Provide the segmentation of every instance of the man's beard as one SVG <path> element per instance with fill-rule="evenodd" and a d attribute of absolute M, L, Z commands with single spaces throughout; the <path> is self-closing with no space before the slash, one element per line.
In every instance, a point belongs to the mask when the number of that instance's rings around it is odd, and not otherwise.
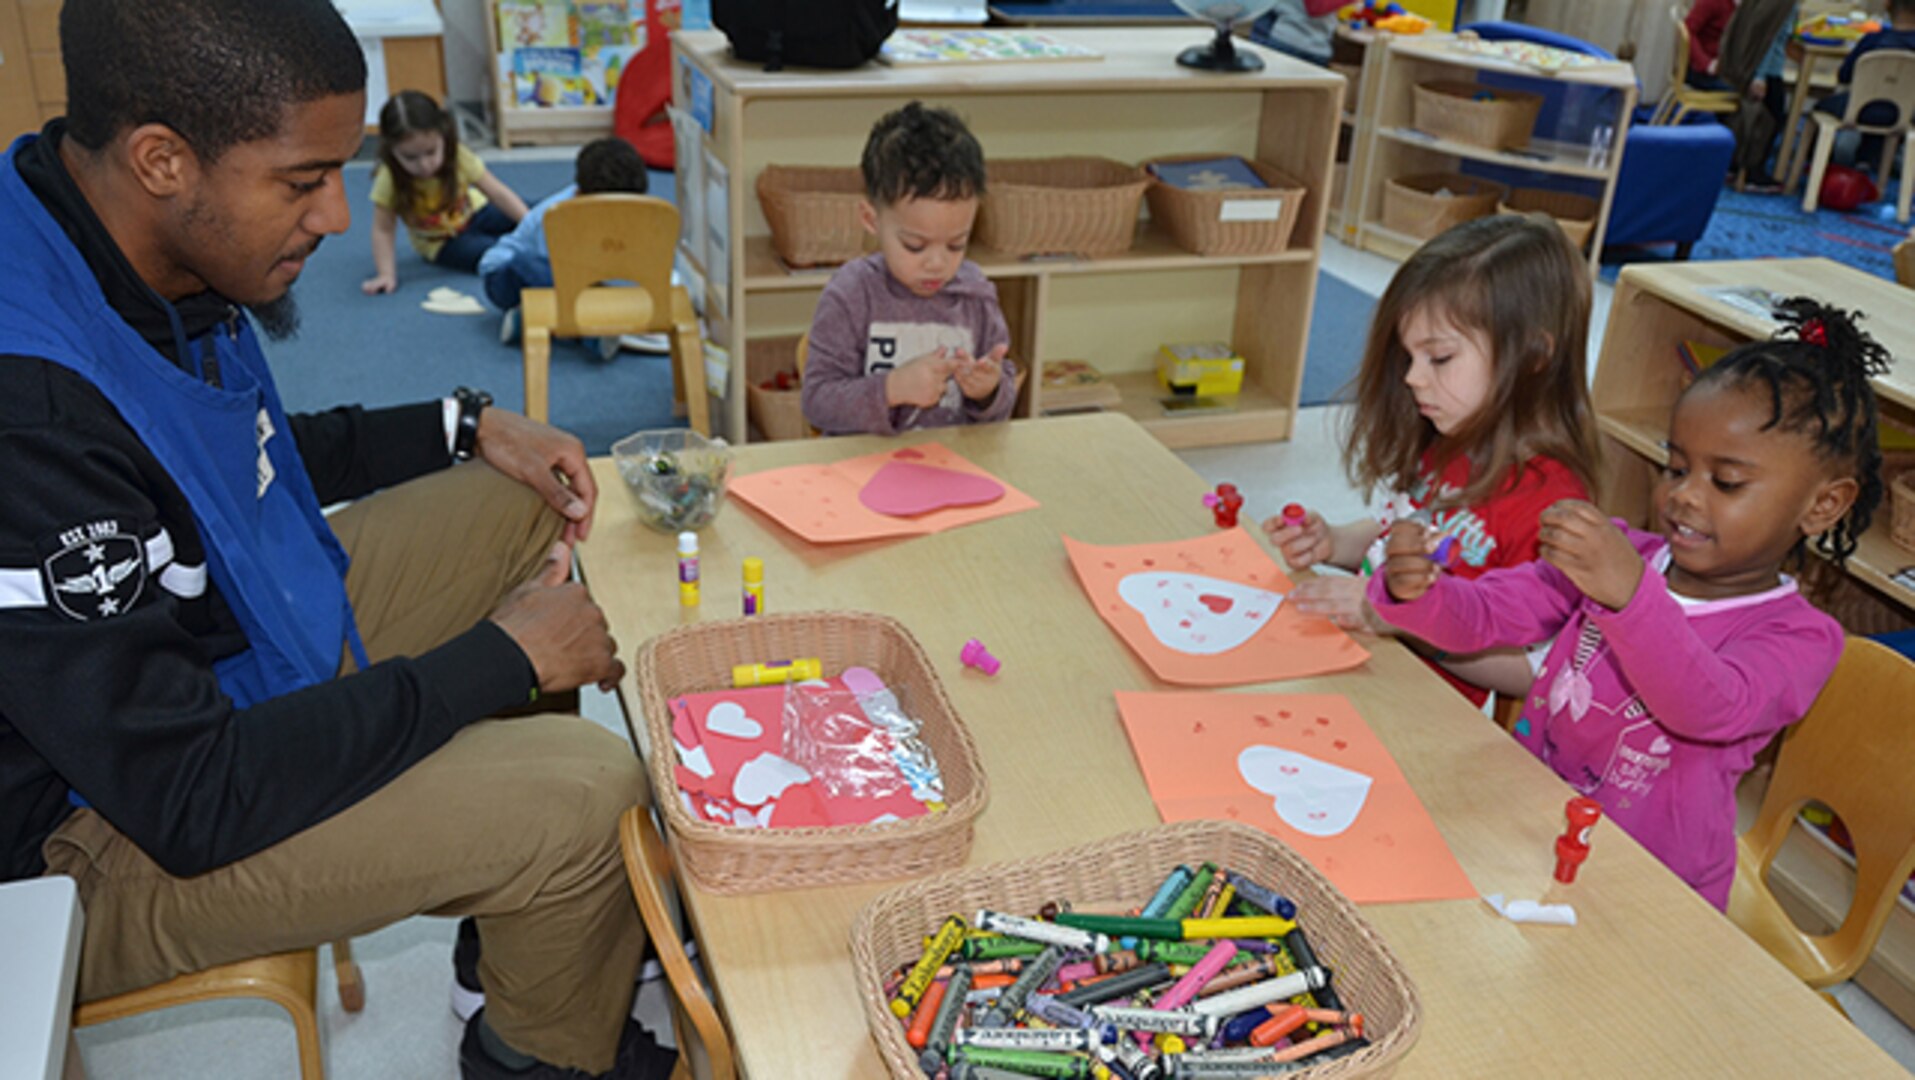
<path fill-rule="evenodd" d="M 282 341 L 296 336 L 300 327 L 300 313 L 293 293 L 290 289 L 277 299 L 259 304 L 244 305 L 267 338 L 274 341 Z"/>

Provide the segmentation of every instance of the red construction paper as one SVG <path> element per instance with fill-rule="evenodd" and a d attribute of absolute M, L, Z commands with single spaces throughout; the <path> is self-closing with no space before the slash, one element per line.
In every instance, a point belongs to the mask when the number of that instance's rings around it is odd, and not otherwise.
<path fill-rule="evenodd" d="M 1180 541 L 1121 547 L 1101 547 L 1063 538 L 1068 556 L 1095 610 L 1159 678 L 1170 683 L 1204 686 L 1236 685 L 1310 676 L 1357 666 L 1368 658 L 1368 652 L 1325 618 L 1300 614 L 1284 602 L 1293 584 L 1248 533 L 1240 527 Z"/>
<path fill-rule="evenodd" d="M 1391 755 L 1347 698 L 1337 695 L 1116 692 L 1116 700 L 1131 743 L 1163 821 L 1227 818 L 1257 827 L 1287 842 L 1356 903 L 1475 898 L 1477 892 Z"/>
<path fill-rule="evenodd" d="M 809 542 L 824 544 L 923 535 L 1035 508 L 1040 504 L 939 443 L 929 442 L 826 464 L 790 466 L 734 477 L 728 484 L 729 493 Z M 956 473 L 1002 486 L 1003 496 L 979 505 L 944 505 L 912 516 L 897 516 L 868 508 L 860 499 L 868 484 L 888 465 L 896 462 Z M 939 487 L 948 493 L 953 482 L 946 479 Z"/>

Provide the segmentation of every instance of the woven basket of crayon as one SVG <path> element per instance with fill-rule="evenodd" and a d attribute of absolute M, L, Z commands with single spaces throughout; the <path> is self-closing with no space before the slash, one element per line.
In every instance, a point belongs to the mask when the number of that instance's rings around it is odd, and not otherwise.
<path fill-rule="evenodd" d="M 1152 1057 L 1166 1076 L 1211 1075 L 1194 1066 L 1200 1054 L 1213 1069 L 1229 1059 L 1272 1055 L 1268 1074 L 1310 1080 L 1387 1076 L 1416 1040 L 1422 1016 L 1418 995 L 1402 964 L 1349 900 L 1295 851 L 1268 834 L 1231 821 L 1193 821 L 1162 826 L 1024 860 L 947 872 L 889 890 L 868 904 L 853 925 L 850 943 L 861 1002 L 869 1030 L 894 1080 L 925 1076 L 926 1063 L 987 1060 L 969 1041 L 986 1038 L 966 1031 L 1021 1023 L 1022 1017 L 1049 1015 L 1060 1002 L 1097 1018 L 1097 1026 L 1154 994 L 1156 1004 L 1201 1016 L 1206 1030 L 1187 1041 L 1225 1044 L 1200 1050 L 1157 1039 L 1147 1049 L 1119 1021 L 1120 1041 Z M 971 923 L 984 911 L 1030 916 L 1069 903 L 1071 915 L 1054 915 L 1055 924 L 1096 922 L 1084 913 L 1153 910 L 1153 902 L 1179 881 L 1202 878 L 1204 865 L 1215 866 L 1232 890 L 1205 902 L 1228 918 L 1262 919 L 1288 902 L 1297 933 L 1233 941 L 1240 949 L 1215 976 L 1199 971 L 1180 1005 L 1171 977 L 1179 978 L 1175 950 L 1215 948 L 1215 940 L 1196 940 L 1231 931 L 1181 922 L 1193 940 L 1153 944 L 1111 933 L 1102 960 L 1064 945 L 1063 961 L 1027 953 L 993 1005 L 968 987 L 1002 979 L 1011 964 L 987 955 L 1034 942 L 999 942 L 969 925 L 958 948 L 941 955 L 935 940 L 954 914 Z M 1296 979 L 1320 966 L 1328 980 L 1324 989 L 1245 1009 L 1239 1003 L 1266 979 Z M 940 1015 L 952 983 L 914 985 L 911 972 L 935 963 L 955 977 L 961 967 L 982 972 L 957 983 L 975 1003 L 952 1007 L 955 1020 Z M 1051 1051 L 1056 1070 L 1035 1075 L 1092 1075 L 1091 1059 L 1115 1048 Z M 1143 997 L 1097 1001 L 1096 979 L 1155 980 Z M 1006 1006 L 1022 975 L 1038 980 Z M 1314 1019 L 1275 1035 L 1302 1013 Z M 1240 1062 L 1237 1075 L 1266 1075 Z M 1053 1026 L 1069 1026 L 1069 1016 L 1052 1016 Z M 1173 906 L 1167 915 L 1180 920 L 1187 909 Z M 1262 1026 L 1269 1038 L 1246 1038 Z M 1232 976 L 1238 964 L 1255 968 Z M 1168 975 L 1150 967 L 1164 962 Z"/>
<path fill-rule="evenodd" d="M 652 639 L 638 649 L 635 667 L 649 741 L 648 772 L 666 823 L 677 842 L 681 867 L 700 886 L 715 893 L 734 894 L 910 877 L 964 864 L 970 852 L 975 820 L 989 800 L 987 783 L 974 740 L 961 721 L 922 647 L 897 620 L 872 613 L 820 611 L 769 615 L 680 627 Z M 794 657 L 816 657 L 827 674 L 855 665 L 870 669 L 904 701 L 921 726 L 920 737 L 933 750 L 941 773 L 945 808 L 923 816 L 874 824 L 785 828 L 735 828 L 696 818 L 671 793 L 676 791 L 670 701 L 684 694 L 730 688 L 733 666 Z"/>

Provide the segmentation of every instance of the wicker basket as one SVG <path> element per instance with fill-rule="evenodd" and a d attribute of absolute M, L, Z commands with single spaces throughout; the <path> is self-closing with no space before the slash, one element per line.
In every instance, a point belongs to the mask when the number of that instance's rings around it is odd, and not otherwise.
<path fill-rule="evenodd" d="M 1579 250 L 1585 249 L 1594 227 L 1600 204 L 1596 198 L 1575 193 L 1533 188 L 1515 188 L 1498 206 L 1499 213 L 1541 213 L 1553 218 L 1569 240 Z"/>
<path fill-rule="evenodd" d="M 1430 135 L 1492 149 L 1520 149 L 1527 146 L 1544 100 L 1537 94 L 1463 81 L 1442 80 L 1416 84 L 1413 95 L 1413 126 Z"/>
<path fill-rule="evenodd" d="M 1891 538 L 1899 547 L 1915 553 L 1915 468 L 1897 471 L 1888 480 L 1891 520 Z"/>
<path fill-rule="evenodd" d="M 635 671 L 651 748 L 647 765 L 667 825 L 678 842 L 683 869 L 703 888 L 715 893 L 731 894 L 909 877 L 964 864 L 971 848 L 974 822 L 988 801 L 987 783 L 973 738 L 961 723 L 923 649 L 900 623 L 886 616 L 857 612 L 802 612 L 685 626 L 661 634 L 638 649 Z M 892 688 L 922 724 L 922 737 L 937 756 L 946 797 L 946 810 L 899 822 L 833 827 L 774 829 L 733 828 L 695 819 L 675 796 L 669 700 L 686 693 L 729 688 L 732 665 L 788 657 L 818 657 L 828 673 L 856 664 L 870 668 Z"/>
<path fill-rule="evenodd" d="M 1508 188 L 1494 182 L 1454 173 L 1430 173 L 1387 179 L 1383 196 L 1383 224 L 1387 229 L 1421 239 L 1430 239 L 1458 223 L 1494 214 L 1498 206 L 1507 196 Z"/>
<path fill-rule="evenodd" d="M 787 336 L 750 339 L 746 344 L 747 406 L 749 420 L 768 440 L 789 440 L 809 437 L 813 432 L 802 413 L 800 390 L 768 389 L 760 385 L 782 371 L 797 372 L 796 354 L 800 336 Z"/>
<path fill-rule="evenodd" d="M 760 172 L 755 185 L 777 254 L 788 266 L 803 267 L 844 263 L 872 249 L 872 237 L 860 222 L 858 209 L 865 192 L 861 174 L 858 168 L 810 167 L 768 165 Z"/>
<path fill-rule="evenodd" d="M 1180 248 L 1202 255 L 1241 255 L 1279 252 L 1287 247 L 1307 196 L 1306 187 L 1270 165 L 1245 158 L 1250 168 L 1267 184 L 1267 188 L 1205 191 L 1184 189 L 1156 180 L 1145 191 L 1153 220 L 1164 225 Z M 1216 159 L 1219 154 L 1157 158 L 1147 164 Z"/>
<path fill-rule="evenodd" d="M 1115 255 L 1128 251 L 1134 241 L 1140 201 L 1151 180 L 1142 169 L 1098 156 L 999 160 L 987 164 L 988 184 L 978 218 L 975 238 L 979 244 L 1011 257 L 1039 254 L 1064 254 L 1090 257 Z"/>
<path fill-rule="evenodd" d="M 968 914 L 986 906 L 1009 911 L 1033 911 L 1048 901 L 1137 903 L 1150 896 L 1174 866 L 1205 861 L 1245 873 L 1293 899 L 1320 960 L 1334 972 L 1334 983 L 1347 1008 L 1364 1013 L 1371 1045 L 1358 1052 L 1294 1074 L 1301 1080 L 1385 1077 L 1415 1041 L 1422 1016 L 1418 996 L 1402 964 L 1349 900 L 1297 853 L 1270 835 L 1231 821 L 1194 821 L 1161 826 L 1029 859 L 950 872 L 886 891 L 863 909 L 853 927 L 850 945 L 866 1023 L 894 1080 L 922 1080 L 917 1053 L 908 1047 L 903 1027 L 887 1007 L 883 987 L 885 975 L 922 954 L 924 936 L 952 912 Z"/>

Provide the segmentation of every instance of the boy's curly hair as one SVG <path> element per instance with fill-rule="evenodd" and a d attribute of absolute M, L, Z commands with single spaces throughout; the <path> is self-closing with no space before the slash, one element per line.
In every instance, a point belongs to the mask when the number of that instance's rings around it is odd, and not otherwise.
<path fill-rule="evenodd" d="M 945 200 L 969 199 L 982 196 L 986 186 L 986 173 L 982 148 L 960 118 L 948 109 L 927 107 L 917 100 L 880 118 L 870 132 L 860 163 L 867 195 L 876 206 L 892 205 L 907 198 Z"/>

